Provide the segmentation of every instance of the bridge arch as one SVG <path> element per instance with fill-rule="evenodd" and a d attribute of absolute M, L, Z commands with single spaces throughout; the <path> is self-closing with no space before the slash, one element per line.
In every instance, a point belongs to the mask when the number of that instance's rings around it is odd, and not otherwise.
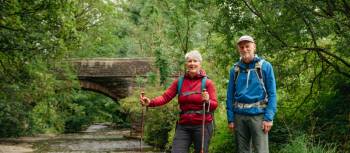
<path fill-rule="evenodd" d="M 158 73 L 154 65 L 154 58 L 93 58 L 91 59 L 73 59 L 71 60 L 75 68 L 80 84 L 81 88 L 85 90 L 89 90 L 103 94 L 117 101 L 128 96 L 132 93 L 132 89 L 136 86 L 136 77 L 146 77 L 148 72 Z"/>

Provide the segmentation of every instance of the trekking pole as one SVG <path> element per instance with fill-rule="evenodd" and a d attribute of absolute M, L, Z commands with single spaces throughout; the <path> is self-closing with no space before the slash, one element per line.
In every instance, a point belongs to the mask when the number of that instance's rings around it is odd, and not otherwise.
<path fill-rule="evenodd" d="M 143 105 L 141 105 L 141 117 L 142 115 L 141 119 L 142 117 L 141 122 L 141 130 L 140 145 L 140 152 L 144 151 L 143 150 L 142 144 L 144 131 L 144 115 L 145 117 Z M 141 94 L 142 100 L 144 96 L 144 94 L 145 94 L 143 90 L 142 89 Z"/>
<path fill-rule="evenodd" d="M 201 142 L 202 140 L 201 145 L 201 149 L 200 153 L 204 153 L 204 147 L 205 133 L 205 117 L 206 113 L 205 108 L 205 102 L 203 102 L 203 109 L 202 124 L 202 137 Z M 206 92 L 206 89 L 204 89 L 203 92 Z"/>

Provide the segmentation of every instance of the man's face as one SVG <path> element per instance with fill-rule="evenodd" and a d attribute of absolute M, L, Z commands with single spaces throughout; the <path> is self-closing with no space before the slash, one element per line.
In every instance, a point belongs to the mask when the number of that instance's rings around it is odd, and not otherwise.
<path fill-rule="evenodd" d="M 243 41 L 238 44 L 238 49 L 241 57 L 244 63 L 250 63 L 254 58 L 255 51 L 256 47 L 255 43 L 247 41 Z"/>

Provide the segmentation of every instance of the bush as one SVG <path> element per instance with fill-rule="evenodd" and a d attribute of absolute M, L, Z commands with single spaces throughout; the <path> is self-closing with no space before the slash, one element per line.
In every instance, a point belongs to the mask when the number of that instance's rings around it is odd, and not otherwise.
<path fill-rule="evenodd" d="M 169 131 L 170 131 L 175 128 L 176 121 L 177 117 L 177 111 L 173 109 L 175 106 L 171 104 L 168 104 L 170 105 L 164 107 L 151 109 L 147 114 L 147 118 L 146 122 L 145 131 L 146 136 L 145 139 L 148 143 L 155 146 L 156 148 L 165 149 L 166 144 L 170 142 L 168 140 L 169 135 Z M 169 103 L 176 103 L 173 101 Z"/>
<path fill-rule="evenodd" d="M 77 116 L 72 116 L 66 119 L 65 124 L 65 128 L 64 132 L 67 133 L 71 133 L 83 130 L 84 129 L 84 125 L 88 125 L 90 123 L 88 118 L 85 116 L 79 116 L 75 115 Z"/>
<path fill-rule="evenodd" d="M 20 136 L 24 134 L 27 130 L 28 122 L 28 108 L 27 108 L 21 103 L 17 101 L 7 101 L 7 99 L 1 99 L 0 102 L 0 130 L 0 137 L 5 137 Z"/>
<path fill-rule="evenodd" d="M 235 145 L 234 135 L 230 130 L 229 132 L 226 116 L 225 106 L 220 104 L 215 113 L 215 123 L 214 134 L 211 140 L 209 151 L 212 153 L 231 153 L 235 151 L 236 150 Z"/>
<path fill-rule="evenodd" d="M 312 137 L 312 138 L 320 140 L 320 143 L 325 144 L 334 143 L 340 146 L 337 148 L 339 152 L 349 152 L 350 148 L 350 133 L 349 126 L 350 128 L 349 112 L 350 96 L 349 92 L 350 86 L 350 82 L 347 78 L 343 78 L 338 76 L 337 78 L 337 82 L 334 88 L 334 91 L 329 92 L 321 91 L 321 95 L 317 99 L 317 103 L 314 104 L 313 108 L 314 108 L 310 115 L 310 119 L 304 122 L 304 126 Z"/>
<path fill-rule="evenodd" d="M 85 107 L 77 104 L 72 104 L 68 106 L 70 107 L 69 110 L 71 111 L 67 112 L 67 117 L 65 121 L 65 133 L 70 133 L 79 131 L 83 130 L 84 125 L 88 125 L 90 122 L 92 120 L 87 117 L 85 113 Z"/>
<path fill-rule="evenodd" d="M 279 153 L 336 153 L 336 147 L 332 146 L 323 145 L 319 143 L 312 143 L 309 138 L 305 135 L 299 135 L 301 136 L 297 136 L 293 139 L 280 150 Z"/>
<path fill-rule="evenodd" d="M 121 106 L 116 102 L 109 98 L 101 94 L 88 91 L 78 91 L 75 95 L 73 102 L 67 106 L 66 110 L 66 115 L 67 117 L 65 123 L 65 132 L 75 132 L 83 130 L 87 126 L 92 123 L 101 122 L 111 122 L 115 123 L 119 127 L 124 127 L 129 124 L 125 124 L 126 118 L 126 114 L 122 112 Z"/>
<path fill-rule="evenodd" d="M 49 102 L 42 102 L 36 105 L 31 113 L 31 117 L 33 125 L 32 124 L 33 132 L 38 133 L 60 133 L 64 131 L 64 115 L 59 112 L 56 107 L 55 107 Z"/>
<path fill-rule="evenodd" d="M 155 147 L 163 150 L 168 142 L 169 132 L 174 127 L 178 115 L 178 111 L 177 104 L 176 100 L 174 100 L 163 106 L 154 108 L 149 108 L 148 111 L 145 111 L 145 127 L 144 129 L 145 141 Z M 129 121 L 131 116 L 140 116 L 141 112 L 141 106 L 139 102 L 139 94 L 141 89 L 139 89 L 134 91 L 132 95 L 120 101 L 121 106 L 124 111 L 129 113 Z M 159 87 L 154 87 L 148 88 L 143 89 L 147 97 L 153 98 L 162 94 L 163 90 Z"/>

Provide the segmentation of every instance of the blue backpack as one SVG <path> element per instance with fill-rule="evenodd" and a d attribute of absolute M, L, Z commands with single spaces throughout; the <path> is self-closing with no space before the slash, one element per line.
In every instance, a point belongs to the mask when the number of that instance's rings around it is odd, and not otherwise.
<path fill-rule="evenodd" d="M 267 99 L 267 93 L 264 81 L 263 76 L 262 66 L 265 60 L 262 59 L 260 60 L 259 61 L 255 63 L 255 68 L 253 70 L 257 73 L 259 81 L 260 82 L 265 93 L 265 99 Z M 238 62 L 235 64 L 234 65 L 235 74 L 234 79 L 234 83 L 236 86 L 237 82 L 237 79 L 240 73 L 240 71 L 241 71 L 239 66 L 238 65 L 239 62 Z"/>

